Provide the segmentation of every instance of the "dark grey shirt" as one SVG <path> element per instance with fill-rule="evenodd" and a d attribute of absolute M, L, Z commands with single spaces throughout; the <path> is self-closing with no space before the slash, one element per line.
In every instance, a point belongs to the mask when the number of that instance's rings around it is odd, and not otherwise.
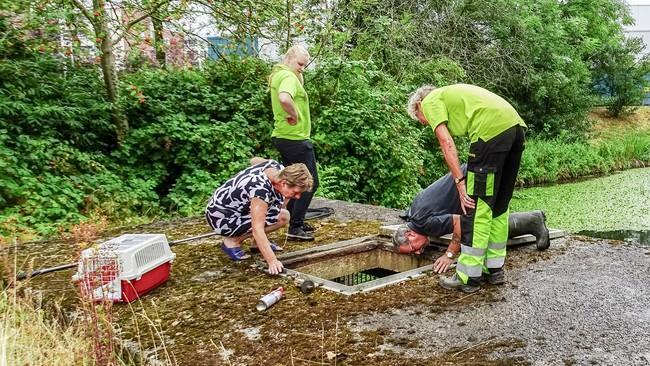
<path fill-rule="evenodd" d="M 411 205 L 407 210 L 404 217 L 408 222 L 409 228 L 421 234 L 431 236 L 441 236 L 447 234 L 452 233 L 453 229 L 452 222 L 452 214 L 461 214 L 460 202 L 458 192 L 455 186 L 455 182 L 450 173 L 448 173 L 417 194 Z M 465 177 L 467 169 L 466 164 L 462 164 L 461 169 Z"/>

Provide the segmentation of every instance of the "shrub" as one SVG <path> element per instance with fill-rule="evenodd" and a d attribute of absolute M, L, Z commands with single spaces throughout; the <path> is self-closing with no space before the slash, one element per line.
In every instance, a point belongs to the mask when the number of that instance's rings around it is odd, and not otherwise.
<path fill-rule="evenodd" d="M 407 93 L 397 85 L 385 74 L 377 70 L 374 64 L 369 62 L 343 62 L 335 60 L 322 65 L 318 75 L 307 84 L 312 100 L 316 100 L 314 124 L 315 128 L 314 138 L 320 163 L 323 183 L 320 194 L 327 197 L 392 206 L 402 206 L 408 203 L 418 188 L 418 177 L 422 175 L 423 161 L 420 152 L 416 123 L 408 119 L 404 111 Z"/>
<path fill-rule="evenodd" d="M 119 166 L 125 168 L 124 174 L 152 182 L 164 208 L 171 211 L 178 211 L 184 214 L 195 213 L 205 205 L 212 190 L 243 168 L 251 156 L 272 156 L 270 137 L 272 116 L 265 78 L 270 71 L 269 65 L 257 59 L 248 58 L 236 61 L 211 63 L 203 70 L 145 70 L 123 77 L 125 89 L 138 90 L 144 101 L 127 94 L 123 101 L 132 129 L 122 147 L 112 155 Z"/>

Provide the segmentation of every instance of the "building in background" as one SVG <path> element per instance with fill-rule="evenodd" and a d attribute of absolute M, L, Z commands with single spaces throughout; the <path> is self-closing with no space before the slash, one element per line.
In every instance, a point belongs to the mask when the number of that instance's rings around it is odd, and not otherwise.
<path fill-rule="evenodd" d="M 646 48 L 640 56 L 644 56 L 650 54 L 650 1 L 638 1 L 631 0 L 627 1 L 631 14 L 635 21 L 634 25 L 625 26 L 625 31 L 628 36 L 641 38 L 646 46 Z"/>
<path fill-rule="evenodd" d="M 642 39 L 646 47 L 639 56 L 639 58 L 650 55 L 650 0 L 628 0 L 626 2 L 630 8 L 630 12 L 635 21 L 635 24 L 624 27 L 626 35 L 630 37 L 638 37 Z M 650 105 L 650 88 L 646 88 L 646 96 L 641 104 L 645 105 Z M 650 82 L 650 74 L 645 78 Z"/>
<path fill-rule="evenodd" d="M 126 66 L 146 62 L 155 65 L 159 64 L 156 55 L 156 50 L 154 46 L 155 32 L 151 18 L 147 17 L 129 30 L 128 35 L 122 38 L 119 43 L 115 44 L 115 52 L 117 61 L 120 66 Z M 165 56 L 165 61 L 166 65 L 181 66 L 197 65 L 199 62 L 199 55 L 194 48 L 190 46 L 184 34 L 164 27 L 163 32 L 163 40 Z M 125 25 L 133 19 L 139 18 L 143 15 L 138 13 L 128 14 L 121 8 L 122 12 L 120 19 L 121 23 Z"/>

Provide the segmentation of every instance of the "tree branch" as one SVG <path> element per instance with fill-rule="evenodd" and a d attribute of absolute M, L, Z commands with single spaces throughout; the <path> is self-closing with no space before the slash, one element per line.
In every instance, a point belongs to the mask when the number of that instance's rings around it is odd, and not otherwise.
<path fill-rule="evenodd" d="M 93 16 L 89 13 L 87 8 L 82 4 L 80 0 L 71 0 L 73 4 L 77 7 L 88 20 L 91 24 L 93 28 L 94 29 L 95 29 L 95 25 L 94 16 Z"/>
<path fill-rule="evenodd" d="M 126 36 L 126 35 L 132 27 L 148 17 L 162 6 L 169 3 L 169 0 L 163 0 L 152 6 L 146 13 L 141 16 L 127 23 L 123 30 L 121 34 L 117 36 L 113 43 L 119 42 L 122 38 Z M 79 0 L 74 0 L 77 1 Z"/>

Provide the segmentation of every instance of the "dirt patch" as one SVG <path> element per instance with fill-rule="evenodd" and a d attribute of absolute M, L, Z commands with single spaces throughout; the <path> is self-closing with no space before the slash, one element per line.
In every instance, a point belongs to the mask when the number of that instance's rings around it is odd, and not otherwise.
<path fill-rule="evenodd" d="M 595 108 L 588 114 L 588 118 L 594 122 L 590 132 L 593 141 L 598 141 L 605 138 L 619 136 L 634 131 L 645 132 L 650 131 L 650 106 L 641 106 L 636 110 L 628 115 L 616 118 L 610 116 L 604 107 Z"/>

